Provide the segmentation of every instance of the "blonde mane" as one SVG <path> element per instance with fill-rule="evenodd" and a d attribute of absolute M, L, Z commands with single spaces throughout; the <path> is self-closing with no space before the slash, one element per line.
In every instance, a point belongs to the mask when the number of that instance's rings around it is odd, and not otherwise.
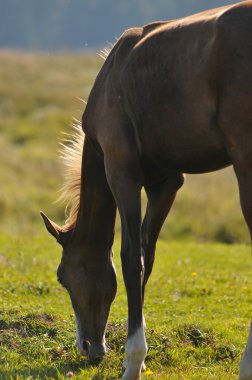
<path fill-rule="evenodd" d="M 66 203 L 66 219 L 65 224 L 63 228 L 65 230 L 70 230 L 75 226 L 79 209 L 80 198 L 81 178 L 81 172 L 82 158 L 84 143 L 85 136 L 81 126 L 79 122 L 75 120 L 73 124 L 74 133 L 67 135 L 68 139 L 61 143 L 60 155 L 65 167 L 64 181 L 58 201 Z"/>
<path fill-rule="evenodd" d="M 81 171 L 82 159 L 85 136 L 81 126 L 78 120 L 74 120 L 73 126 L 74 132 L 66 136 L 69 137 L 61 143 L 60 156 L 64 164 L 65 169 L 64 178 L 64 183 L 61 189 L 61 193 L 58 199 L 59 202 L 66 204 L 65 214 L 66 218 L 65 223 L 62 229 L 67 231 L 75 227 L 76 222 L 79 209 L 80 200 L 81 178 Z M 104 60 L 106 60 L 114 44 L 108 43 L 111 47 L 106 47 L 97 54 Z M 82 102 L 86 104 L 82 99 L 78 99 Z"/>

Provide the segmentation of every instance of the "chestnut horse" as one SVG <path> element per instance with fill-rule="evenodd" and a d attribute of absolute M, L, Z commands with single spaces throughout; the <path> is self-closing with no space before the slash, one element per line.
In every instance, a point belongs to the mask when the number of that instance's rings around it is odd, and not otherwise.
<path fill-rule="evenodd" d="M 66 191 L 75 197 L 70 215 L 64 226 L 60 228 L 42 213 L 47 229 L 63 247 L 63 255 L 58 271 L 58 280 L 69 292 L 76 318 L 77 344 L 81 353 L 93 357 L 102 356 L 105 352 L 105 330 L 111 305 L 116 293 L 116 276 L 112 260 L 112 250 L 116 211 L 118 207 L 122 226 L 121 260 L 128 301 L 128 325 L 124 379 L 131 380 L 140 379 L 147 348 L 143 313 L 144 291 L 153 266 L 156 242 L 163 223 L 174 201 L 176 192 L 183 184 L 183 173 L 203 173 L 220 169 L 232 164 L 238 179 L 242 212 L 252 234 L 252 1 L 245 1 L 232 6 L 227 6 L 173 21 L 152 23 L 142 27 L 126 30 L 108 55 L 91 91 L 82 119 L 82 128 L 85 133 L 85 140 L 80 136 L 66 154 L 66 159 L 70 160 L 72 177 Z M 252 380 L 252 333 L 250 333 L 240 369 L 240 380 Z M 142 222 L 140 193 L 143 187 L 146 192 L 148 201 L 146 213 Z"/>

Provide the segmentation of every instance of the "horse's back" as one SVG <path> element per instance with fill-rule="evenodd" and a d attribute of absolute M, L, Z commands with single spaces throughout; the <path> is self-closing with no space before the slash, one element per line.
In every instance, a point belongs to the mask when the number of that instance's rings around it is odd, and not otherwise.
<path fill-rule="evenodd" d="M 123 137 L 123 133 L 132 129 L 132 144 L 137 144 L 145 171 L 163 171 L 167 168 L 173 170 L 187 172 L 201 172 L 215 170 L 231 163 L 219 123 L 219 108 L 225 88 L 232 78 L 226 74 L 231 68 L 239 74 L 241 70 L 237 64 L 239 57 L 233 55 L 238 52 L 245 57 L 244 66 L 248 67 L 248 60 L 252 55 L 252 1 L 235 5 L 219 8 L 174 21 L 153 23 L 140 28 L 129 29 L 122 36 L 113 49 L 105 63 L 99 80 L 101 93 L 94 91 L 93 96 L 102 97 L 102 112 L 109 110 L 110 120 L 114 116 L 115 122 L 104 128 L 104 123 L 97 127 L 99 138 L 101 145 L 105 135 Z M 130 126 L 120 125 L 120 117 L 127 122 Z"/>

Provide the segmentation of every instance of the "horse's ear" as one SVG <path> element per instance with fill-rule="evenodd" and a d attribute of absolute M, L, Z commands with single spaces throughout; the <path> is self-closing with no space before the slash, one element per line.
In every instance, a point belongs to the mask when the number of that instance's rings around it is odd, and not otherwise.
<path fill-rule="evenodd" d="M 61 229 L 57 224 L 52 221 L 41 211 L 40 210 L 40 214 L 44 222 L 46 228 L 51 235 L 55 237 L 58 242 L 60 243 L 60 239 Z"/>

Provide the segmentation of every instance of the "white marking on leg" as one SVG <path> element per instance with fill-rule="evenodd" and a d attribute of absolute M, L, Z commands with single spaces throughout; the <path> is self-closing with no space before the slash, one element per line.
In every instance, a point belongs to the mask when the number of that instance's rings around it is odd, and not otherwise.
<path fill-rule="evenodd" d="M 123 362 L 123 368 L 126 369 L 128 365 L 127 358 L 126 356 Z M 146 331 L 146 323 L 144 315 L 143 317 L 143 324 L 144 334 Z M 143 373 L 146 369 L 146 366 L 144 362 L 144 361 L 142 363 L 141 370 Z M 128 335 L 128 319 L 126 322 L 126 331 Z"/>
<path fill-rule="evenodd" d="M 240 366 L 239 380 L 252 380 L 252 321 L 250 325 L 250 330 L 246 347 L 244 352 L 243 355 Z"/>
<path fill-rule="evenodd" d="M 125 380 L 136 380 L 140 379 L 141 375 L 141 370 L 144 366 L 144 359 L 146 355 L 147 351 L 147 346 L 145 336 L 145 329 L 143 325 L 141 325 L 133 336 L 128 339 L 125 346 L 126 358 L 124 365 L 126 368 L 123 378 Z"/>

